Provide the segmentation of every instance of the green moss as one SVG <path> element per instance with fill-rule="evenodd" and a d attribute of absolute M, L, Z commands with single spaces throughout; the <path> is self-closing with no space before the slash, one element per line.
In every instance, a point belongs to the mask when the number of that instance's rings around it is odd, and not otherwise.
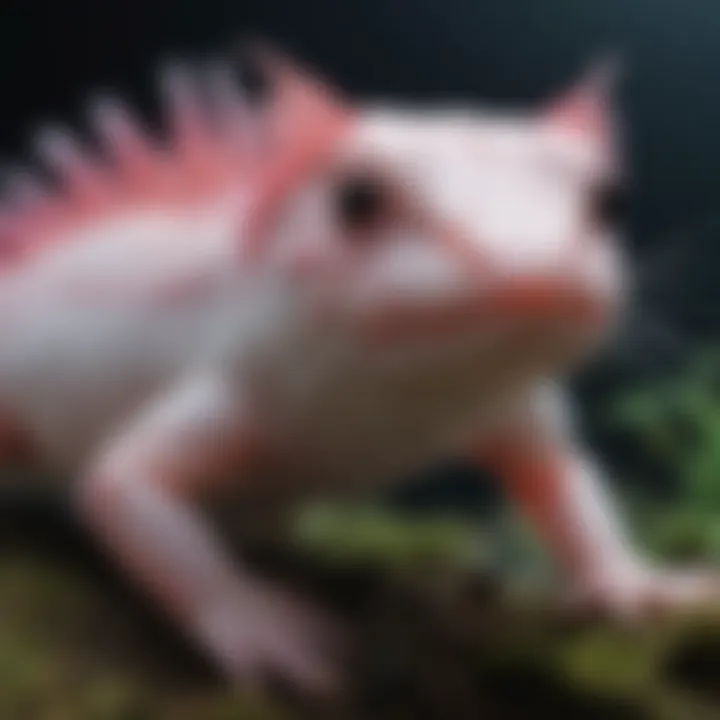
<path fill-rule="evenodd" d="M 453 554 L 469 538 L 447 523 L 398 519 L 364 510 L 340 523 L 327 508 L 327 517 L 304 536 L 312 555 L 288 553 L 286 565 L 329 605 L 344 613 L 357 633 L 358 651 L 347 672 L 348 687 L 338 707 L 327 711 L 314 704 L 272 694 L 267 697 L 230 693 L 206 674 L 189 648 L 172 644 L 134 604 L 82 569 L 31 556 L 0 557 L 0 704 L 3 719 L 54 720 L 274 720 L 314 718 L 340 720 L 392 720 L 417 717 L 442 720 L 481 717 L 506 720 L 540 716 L 640 720 L 697 720 L 720 716 L 720 699 L 716 679 L 720 661 L 720 619 L 717 614 L 664 620 L 629 633 L 607 623 L 569 621 L 550 596 L 506 594 L 489 575 L 467 569 L 467 547 Z M 455 558 L 439 574 L 440 558 Z M 390 546 L 392 562 L 383 554 Z"/>
<path fill-rule="evenodd" d="M 301 545 L 329 561 L 372 563 L 385 566 L 430 564 L 437 565 L 465 566 L 478 559 L 484 547 L 477 529 L 454 518 L 422 517 L 410 517 L 384 510 L 376 506 L 345 507 L 326 504 L 306 507 L 298 516 L 295 531 Z"/>

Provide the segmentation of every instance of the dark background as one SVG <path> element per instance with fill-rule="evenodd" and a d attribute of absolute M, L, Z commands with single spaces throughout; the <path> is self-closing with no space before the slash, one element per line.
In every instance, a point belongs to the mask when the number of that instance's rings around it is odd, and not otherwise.
<path fill-rule="evenodd" d="M 699 344 L 714 340 L 719 294 L 715 288 L 720 258 L 720 208 L 716 202 L 720 186 L 720 7 L 716 0 L 256 0 L 71 0 L 50 4 L 20 0 L 4 0 L 0 8 L 0 66 L 2 70 L 2 111 L 0 115 L 0 149 L 11 164 L 28 160 L 33 129 L 49 121 L 60 121 L 82 129 L 84 105 L 93 92 L 111 87 L 151 116 L 155 109 L 154 69 L 163 58 L 202 56 L 227 47 L 237 36 L 259 32 L 313 64 L 352 93 L 412 100 L 466 99 L 520 106 L 538 101 L 570 83 L 594 57 L 609 51 L 618 53 L 625 63 L 624 81 L 617 96 L 625 126 L 633 193 L 626 220 L 627 241 L 635 258 L 637 284 L 635 304 L 609 353 L 574 383 L 584 408 L 591 408 L 613 388 L 673 367 Z M 588 433 L 604 452 L 622 462 L 624 449 L 589 423 Z"/>

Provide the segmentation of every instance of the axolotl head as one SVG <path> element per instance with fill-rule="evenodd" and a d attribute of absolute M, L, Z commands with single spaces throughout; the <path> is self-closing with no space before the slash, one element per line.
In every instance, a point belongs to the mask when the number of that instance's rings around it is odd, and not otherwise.
<path fill-rule="evenodd" d="M 613 218 L 608 215 L 608 200 L 620 176 L 612 115 L 603 72 L 594 72 L 568 92 L 539 109 L 523 113 L 498 113 L 478 110 L 363 108 L 349 113 L 320 164 L 277 204 L 265 231 L 272 237 L 267 260 L 281 270 L 288 282 L 323 305 L 330 318 L 338 319 L 354 340 L 379 353 L 406 350 L 435 352 L 486 342 L 490 336 L 512 342 L 517 355 L 532 353 L 549 368 L 574 362 L 606 336 L 620 306 L 625 283 Z"/>

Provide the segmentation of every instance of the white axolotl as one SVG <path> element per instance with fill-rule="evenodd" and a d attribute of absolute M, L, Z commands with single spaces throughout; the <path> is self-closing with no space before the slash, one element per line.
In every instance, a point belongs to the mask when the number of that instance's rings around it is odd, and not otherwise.
<path fill-rule="evenodd" d="M 0 435 L 4 460 L 25 459 L 73 478 L 79 514 L 123 567 L 234 682 L 275 671 L 299 683 L 323 683 L 335 668 L 322 634 L 330 628 L 320 612 L 282 588 L 263 582 L 231 560 L 201 509 L 226 502 L 251 526 L 279 527 L 286 510 L 307 499 L 375 492 L 445 457 L 466 453 L 505 480 L 510 497 L 527 513 L 583 595 L 628 614 L 652 602 L 675 606 L 707 600 L 717 591 L 709 575 L 655 571 L 631 548 L 603 492 L 594 463 L 572 435 L 554 384 L 602 342 L 622 305 L 626 282 L 613 230 L 598 211 L 599 200 L 619 171 L 608 99 L 596 75 L 535 112 L 501 114 L 469 109 L 425 110 L 353 105 L 276 53 L 263 53 L 272 91 L 260 110 L 252 111 L 220 71 L 203 87 L 177 67 L 165 76 L 169 113 L 166 143 L 153 142 L 116 101 L 98 105 L 96 125 L 108 151 L 104 159 L 84 150 L 63 130 L 45 134 L 41 146 L 61 185 L 44 193 L 23 182 L 0 216 L 2 258 L 0 286 Z"/>

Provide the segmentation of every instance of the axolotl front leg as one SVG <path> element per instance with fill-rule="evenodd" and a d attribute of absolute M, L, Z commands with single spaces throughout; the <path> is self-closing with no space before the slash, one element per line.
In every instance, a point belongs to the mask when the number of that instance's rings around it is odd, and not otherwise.
<path fill-rule="evenodd" d="M 240 476 L 256 461 L 257 434 L 237 393 L 218 376 L 211 373 L 187 379 L 151 405 L 122 432 L 107 442 L 88 468 L 78 496 L 81 512 L 90 527 L 129 574 L 211 657 L 232 682 L 262 682 L 266 673 L 277 674 L 306 688 L 324 690 L 333 680 L 333 669 L 320 654 L 334 629 L 310 604 L 252 576 L 244 567 L 234 561 L 196 508 L 201 497 L 209 495 L 215 485 Z"/>
<path fill-rule="evenodd" d="M 474 456 L 500 479 L 510 499 L 525 516 L 570 578 L 572 599 L 578 606 L 607 612 L 623 619 L 637 619 L 649 612 L 699 605 L 720 600 L 720 576 L 701 570 L 673 571 L 657 568 L 634 547 L 612 499 L 598 462 L 573 434 L 561 401 L 554 396 L 551 409 L 547 404 L 540 413 L 536 407 L 510 429 L 501 433 L 490 442 L 477 443 Z"/>

